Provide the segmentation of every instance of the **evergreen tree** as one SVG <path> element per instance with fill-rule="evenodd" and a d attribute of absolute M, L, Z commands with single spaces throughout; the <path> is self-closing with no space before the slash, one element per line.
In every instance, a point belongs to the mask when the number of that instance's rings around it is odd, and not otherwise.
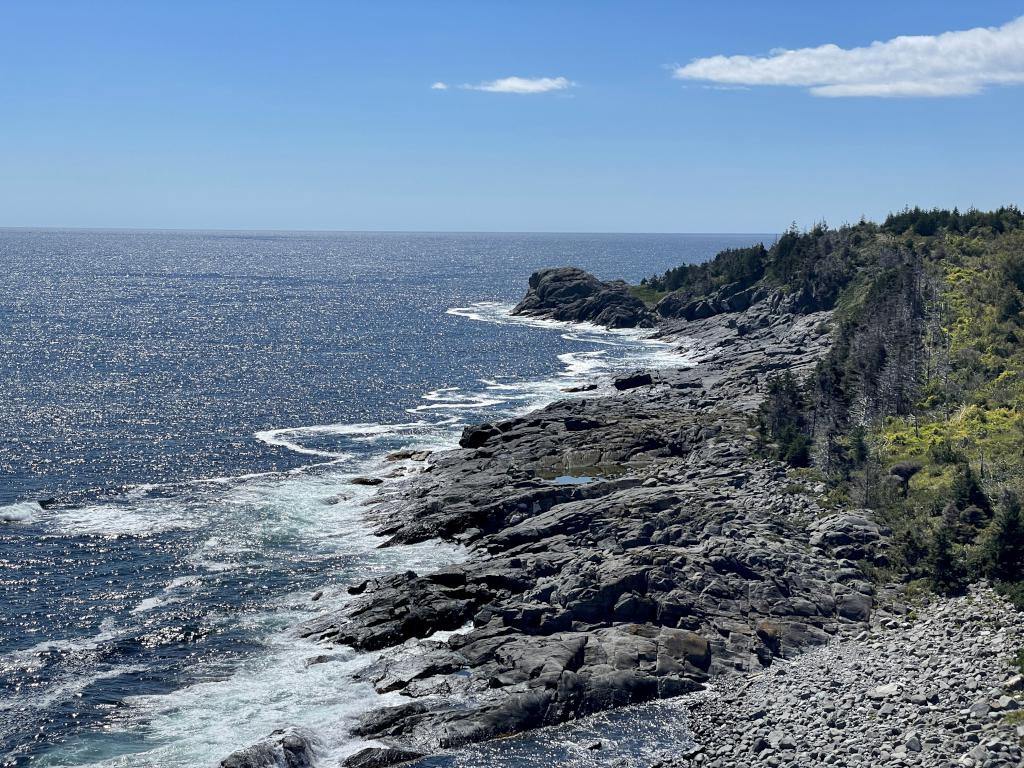
<path fill-rule="evenodd" d="M 953 479 L 952 491 L 955 502 L 960 509 L 964 509 L 972 505 L 979 508 L 987 513 L 991 512 L 991 504 L 968 463 L 962 463 L 958 467 Z"/>
<path fill-rule="evenodd" d="M 762 446 L 771 447 L 771 452 L 774 457 L 796 467 L 809 466 L 811 442 L 804 412 L 806 405 L 803 390 L 793 374 L 788 371 L 770 378 L 767 383 L 767 395 L 758 410 L 757 420 Z"/>
<path fill-rule="evenodd" d="M 1024 578 L 1024 514 L 1019 499 L 1015 493 L 1008 491 L 1004 495 L 998 512 L 992 523 L 991 537 L 986 542 L 983 558 L 985 565 L 986 576 L 993 580 L 1002 582 L 1017 581 Z"/>
<path fill-rule="evenodd" d="M 927 560 L 929 579 L 931 588 L 937 593 L 948 596 L 962 594 L 966 586 L 967 580 L 966 569 L 953 550 L 953 537 L 947 525 L 942 525 L 935 533 L 930 544 Z"/>

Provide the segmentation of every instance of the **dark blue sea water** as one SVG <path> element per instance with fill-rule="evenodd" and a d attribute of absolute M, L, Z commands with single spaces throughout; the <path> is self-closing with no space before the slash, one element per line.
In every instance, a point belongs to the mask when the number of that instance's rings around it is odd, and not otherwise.
<path fill-rule="evenodd" d="M 322 734 L 328 765 L 354 747 L 343 728 L 380 697 L 350 678 L 368 660 L 342 648 L 329 650 L 336 663 L 304 665 L 326 649 L 296 639 L 289 630 L 318 609 L 343 601 L 344 586 L 373 573 L 429 567 L 461 557 L 455 549 L 433 545 L 380 550 L 361 519 L 362 503 L 374 491 L 348 482 L 355 475 L 410 468 L 381 461 L 394 448 L 450 446 L 464 424 L 528 409 L 560 396 L 564 387 L 643 362 L 670 363 L 676 352 L 640 336 L 508 318 L 534 268 L 573 263 L 606 278 L 635 279 L 771 236 L 110 232 L 0 230 L 0 756 L 0 766 L 205 766 L 276 728 L 297 723 Z M 458 757 L 459 765 L 500 765 L 487 751 Z M 556 758 L 528 740 L 522 748 L 550 764 Z"/>

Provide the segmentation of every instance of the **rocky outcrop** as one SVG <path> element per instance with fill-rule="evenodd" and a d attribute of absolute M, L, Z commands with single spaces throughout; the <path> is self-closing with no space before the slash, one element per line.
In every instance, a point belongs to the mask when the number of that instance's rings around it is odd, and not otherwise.
<path fill-rule="evenodd" d="M 766 379 L 782 369 L 805 375 L 829 347 L 829 313 L 804 313 L 794 298 L 773 293 L 702 318 L 662 320 L 657 331 L 667 341 L 683 336 L 694 365 L 673 370 L 637 371 L 524 416 L 465 428 L 458 449 L 430 454 L 422 474 L 385 478 L 371 501 L 367 516 L 391 545 L 442 538 L 466 546 L 466 560 L 432 573 L 404 573 L 374 578 L 348 588 L 353 599 L 342 609 L 326 610 L 301 629 L 306 637 L 378 654 L 359 676 L 382 694 L 399 695 L 404 703 L 370 712 L 358 724 L 355 735 L 378 743 L 349 758 L 348 765 L 387 765 L 447 748 L 562 722 L 618 706 L 687 694 L 719 680 L 755 675 L 901 612 L 889 593 L 879 595 L 865 572 L 888 564 L 889 533 L 862 510 L 837 511 L 819 506 L 820 488 L 755 453 L 750 417 L 761 402 Z M 519 312 L 619 325 L 634 300 L 624 291 L 575 270 L 549 270 L 536 274 Z"/>
<path fill-rule="evenodd" d="M 530 276 L 528 293 L 513 310 L 513 314 L 548 318 L 562 321 L 587 322 L 611 328 L 653 327 L 655 319 L 644 303 L 630 293 L 626 284 L 620 281 L 604 282 L 578 268 L 564 267 L 539 270 Z"/>
<path fill-rule="evenodd" d="M 759 302 L 772 299 L 781 293 L 760 285 L 746 286 L 739 284 L 726 285 L 709 296 L 693 297 L 684 292 L 676 292 L 670 293 L 660 300 L 655 308 L 656 313 L 663 318 L 678 318 L 691 321 L 705 319 L 717 314 L 742 312 Z"/>
<path fill-rule="evenodd" d="M 693 321 L 703 320 L 720 314 L 733 314 L 745 312 L 756 305 L 762 305 L 760 310 L 776 317 L 788 314 L 808 314 L 822 312 L 825 306 L 807 290 L 788 293 L 777 287 L 759 283 L 748 287 L 738 284 L 727 285 L 706 296 L 694 297 L 684 291 L 672 292 L 662 298 L 654 308 L 660 318 Z"/>
<path fill-rule="evenodd" d="M 380 768 L 401 763 L 405 763 L 423 757 L 421 753 L 390 747 L 367 747 L 345 759 L 343 764 L 344 768 Z"/>
<path fill-rule="evenodd" d="M 872 565 L 883 567 L 890 565 L 887 553 L 890 531 L 881 527 L 872 519 L 868 510 L 855 511 L 830 514 L 810 525 L 810 543 L 814 546 L 821 547 L 838 558 L 859 561 L 866 561 Z"/>
<path fill-rule="evenodd" d="M 262 741 L 233 753 L 220 762 L 221 768 L 312 768 L 315 763 L 316 753 L 315 742 L 312 736 L 298 729 L 291 728 L 284 730 L 276 730 Z"/>
<path fill-rule="evenodd" d="M 615 378 L 613 382 L 615 389 L 622 391 L 639 387 L 654 385 L 653 377 L 651 373 L 642 371 Z"/>

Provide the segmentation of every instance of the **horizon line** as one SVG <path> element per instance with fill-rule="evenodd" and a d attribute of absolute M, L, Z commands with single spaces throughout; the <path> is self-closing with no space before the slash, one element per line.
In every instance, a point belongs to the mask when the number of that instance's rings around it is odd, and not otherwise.
<path fill-rule="evenodd" d="M 61 232 L 152 233 L 221 233 L 306 234 L 505 234 L 590 235 L 777 235 L 784 231 L 680 231 L 658 230 L 640 231 L 618 230 L 528 230 L 440 229 L 436 230 L 414 229 L 300 229 L 234 228 L 171 227 L 61 226 L 0 226 L 0 232 L 35 231 Z"/>

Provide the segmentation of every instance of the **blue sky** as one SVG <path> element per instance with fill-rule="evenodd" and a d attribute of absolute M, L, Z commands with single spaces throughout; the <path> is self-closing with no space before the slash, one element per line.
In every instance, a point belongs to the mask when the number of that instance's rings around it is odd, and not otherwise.
<path fill-rule="evenodd" d="M 828 44 L 851 50 L 903 35 L 935 36 L 954 31 L 1006 25 L 1023 14 L 1020 2 L 882 2 L 443 2 L 31 2 L 0 2 L 0 226 L 414 230 L 763 232 L 824 219 L 831 223 L 881 216 L 906 204 L 989 207 L 1023 201 L 1024 38 L 1005 29 L 994 38 L 940 38 L 908 53 L 897 44 L 863 52 L 802 50 Z M 512 76 L 542 93 L 509 93 L 499 81 Z"/>

